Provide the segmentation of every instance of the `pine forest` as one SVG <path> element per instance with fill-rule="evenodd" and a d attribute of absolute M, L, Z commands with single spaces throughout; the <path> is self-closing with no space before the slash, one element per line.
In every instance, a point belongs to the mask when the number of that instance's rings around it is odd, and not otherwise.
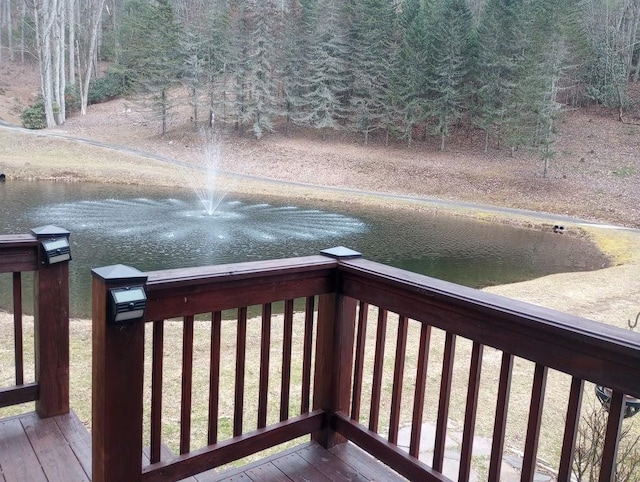
<path fill-rule="evenodd" d="M 508 149 L 536 148 L 545 161 L 552 157 L 556 122 L 564 109 L 596 104 L 614 109 L 623 121 L 635 112 L 628 93 L 640 74 L 638 27 L 640 20 L 640 0 L 0 0 L 0 61 L 39 62 L 42 101 L 22 113 L 26 127 L 49 127 L 64 123 L 68 111 L 86 112 L 88 105 L 121 96 L 135 96 L 142 99 L 164 133 L 169 118 L 186 113 L 196 125 L 228 124 L 244 136 L 259 138 L 275 131 L 289 133 L 296 129 L 316 130 L 323 139 L 338 130 L 350 132 L 363 143 L 411 142 L 432 135 L 443 151 L 453 133 L 472 129 L 483 134 L 484 145 Z"/>

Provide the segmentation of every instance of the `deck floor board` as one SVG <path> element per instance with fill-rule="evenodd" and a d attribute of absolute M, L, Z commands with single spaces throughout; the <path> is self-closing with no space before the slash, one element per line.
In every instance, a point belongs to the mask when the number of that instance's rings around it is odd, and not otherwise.
<path fill-rule="evenodd" d="M 407 480 L 351 443 L 342 444 L 329 451 L 314 443 L 307 443 L 255 462 L 246 467 L 240 467 L 205 478 L 195 477 L 200 482 L 236 482 L 240 481 L 257 482 L 303 482 L 360 482 L 381 481 L 398 482 Z"/>
<path fill-rule="evenodd" d="M 21 481 L 44 482 L 48 481 L 45 474 L 26 434 L 19 418 L 13 418 L 0 421 L 0 470 L 7 482 Z"/>
<path fill-rule="evenodd" d="M 73 413 L 54 417 L 54 419 L 67 442 L 79 461 L 86 474 L 90 476 L 91 472 L 91 436 L 87 429 L 77 416 Z"/>
<path fill-rule="evenodd" d="M 73 411 L 68 414 L 42 419 L 32 413 L 0 420 L 0 482 L 79 482 L 91 480 L 91 435 Z M 184 480 L 191 482 L 210 482 L 214 481 L 235 482 L 339 482 L 343 481 L 366 482 L 376 480 L 394 481 L 405 480 L 352 444 L 343 444 L 328 451 L 311 441 L 285 450 L 260 460 L 226 471 L 220 471 L 213 469 Z M 171 459 L 174 455 L 167 447 L 163 447 L 162 459 Z M 143 466 L 149 463 L 148 450 L 143 453 Z"/>
<path fill-rule="evenodd" d="M 43 471 L 48 481 L 64 480 L 78 482 L 88 482 L 90 478 L 53 418 L 40 419 L 37 414 L 33 413 L 19 419 Z"/>

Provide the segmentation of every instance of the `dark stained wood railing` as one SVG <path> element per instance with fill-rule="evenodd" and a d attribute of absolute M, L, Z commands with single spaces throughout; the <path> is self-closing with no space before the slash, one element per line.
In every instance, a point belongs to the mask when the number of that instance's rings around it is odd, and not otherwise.
<path fill-rule="evenodd" d="M 556 467 L 558 480 L 571 480 L 571 468 L 586 381 L 613 388 L 599 480 L 612 480 L 624 403 L 624 394 L 640 397 L 640 336 L 594 322 L 360 259 L 317 256 L 284 260 L 150 272 L 146 284 L 148 303 L 144 321 L 153 324 L 150 402 L 144 400 L 144 323 L 106 324 L 107 289 L 132 283 L 126 278 L 105 279 L 94 274 L 94 375 L 93 480 L 178 480 L 305 435 L 328 447 L 348 439 L 411 480 L 439 481 L 452 480 L 443 474 L 448 425 L 452 409 L 462 409 L 460 464 L 454 480 L 469 480 L 474 464 L 473 444 L 479 413 L 487 414 L 481 396 L 486 357 L 497 355 L 494 390 L 492 446 L 488 466 L 488 480 L 498 480 L 510 422 L 507 415 L 519 407 L 510 405 L 517 362 L 532 362 L 531 390 L 525 410 L 522 480 L 533 480 L 537 465 L 548 373 L 552 371 L 567 374 L 571 379 L 565 418 L 555 423 L 564 424 Z M 162 461 L 160 457 L 163 434 L 162 399 L 167 396 L 162 379 L 166 323 L 183 324 L 182 379 L 178 455 Z M 194 449 L 192 436 L 194 339 L 193 326 L 207 312 L 210 327 L 206 443 Z M 230 337 L 223 334 L 227 323 L 234 326 L 235 341 L 234 387 L 223 391 L 234 398 L 231 428 L 222 431 L 220 422 L 228 415 L 221 413 L 222 372 L 230 368 L 220 361 Z M 256 418 L 247 419 L 247 359 L 255 349 L 258 361 Z M 140 458 L 143 442 L 143 405 L 150 403 L 151 465 L 141 469 Z M 428 418 L 435 428 L 431 460 L 417 459 L 422 451 L 423 427 Z M 299 395 L 292 392 L 292 347 L 302 346 Z M 282 303 L 282 333 L 274 334 L 274 303 Z M 273 364 L 281 375 L 276 403 L 273 398 Z M 399 432 L 410 426 L 408 447 L 399 446 Z M 463 398 L 454 402 L 454 389 L 463 377 Z M 299 410 L 291 414 L 292 396 L 300 399 Z M 268 416 L 269 405 L 278 405 L 276 419 Z M 260 342 L 248 344 L 254 326 Z M 281 350 L 281 358 L 276 364 L 272 358 L 276 346 Z"/>
<path fill-rule="evenodd" d="M 11 273 L 12 305 L 9 310 L 13 312 L 13 332 L 15 377 L 14 385 L 0 388 L 0 408 L 35 401 L 37 413 L 42 417 L 47 417 L 67 413 L 69 409 L 69 273 L 67 261 L 50 265 L 45 263 L 40 245 L 42 239 L 58 236 L 66 231 L 50 226 L 43 228 L 37 228 L 38 235 L 33 234 L 0 236 L 0 273 Z M 24 348 L 23 273 L 33 273 L 34 284 L 33 289 L 34 337 L 35 343 L 34 366 L 35 380 L 25 383 Z"/>

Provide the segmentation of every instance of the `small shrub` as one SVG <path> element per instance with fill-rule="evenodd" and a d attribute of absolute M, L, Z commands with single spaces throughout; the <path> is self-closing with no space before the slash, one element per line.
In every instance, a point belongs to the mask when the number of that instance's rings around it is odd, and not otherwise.
<path fill-rule="evenodd" d="M 109 71 L 103 76 L 96 79 L 90 84 L 88 96 L 88 103 L 89 105 L 108 101 L 123 95 L 127 93 L 129 87 L 127 79 L 121 72 L 113 71 Z"/>
<path fill-rule="evenodd" d="M 67 85 L 65 89 L 65 107 L 67 112 L 79 111 L 81 106 L 78 83 L 73 85 Z"/>
<path fill-rule="evenodd" d="M 573 473 L 573 480 L 580 482 L 594 482 L 599 480 L 599 465 L 602 458 L 608 419 L 608 413 L 604 407 L 590 407 L 584 412 L 578 431 L 574 454 Z M 614 482 L 626 482 L 637 481 L 640 474 L 640 437 L 632 428 L 633 422 L 629 420 L 624 423 L 619 436 L 619 443 L 617 453 L 617 462 L 614 477 Z"/>
<path fill-rule="evenodd" d="M 22 126 L 28 129 L 42 129 L 46 128 L 46 117 L 45 115 L 44 104 L 40 101 L 28 107 L 21 113 Z"/>

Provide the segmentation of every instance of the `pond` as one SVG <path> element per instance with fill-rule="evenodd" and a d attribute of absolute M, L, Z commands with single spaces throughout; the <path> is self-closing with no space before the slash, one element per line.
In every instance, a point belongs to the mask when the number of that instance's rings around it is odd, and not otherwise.
<path fill-rule="evenodd" d="M 450 216 L 439 213 L 405 209 L 393 209 L 334 202 L 313 203 L 306 200 L 247 196 L 229 193 L 212 215 L 207 215 L 190 191 L 150 187 L 72 183 L 20 182 L 13 181 L 0 184 L 0 202 L 2 206 L 0 234 L 28 233 L 32 227 L 50 224 L 69 229 L 73 260 L 71 264 L 71 316 L 86 317 L 90 312 L 90 268 L 120 263 L 130 265 L 143 271 L 159 269 L 313 255 L 326 248 L 342 245 L 359 251 L 369 259 L 472 287 L 515 282 L 560 272 L 598 269 L 607 265 L 607 260 L 591 242 L 571 236 Z M 7 293 L 8 275 L 0 278 L 0 309 L 8 306 Z"/>

